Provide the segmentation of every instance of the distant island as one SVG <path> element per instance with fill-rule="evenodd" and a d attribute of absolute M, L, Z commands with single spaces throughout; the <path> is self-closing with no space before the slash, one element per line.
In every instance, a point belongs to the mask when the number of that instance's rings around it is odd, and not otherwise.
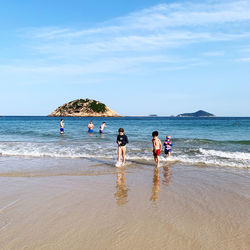
<path fill-rule="evenodd" d="M 53 116 L 58 117 L 62 116 L 69 117 L 118 117 L 119 115 L 114 111 L 109 108 L 104 104 L 98 101 L 91 99 L 78 99 L 67 103 L 60 106 L 56 109 L 50 114 L 47 116 Z"/>
<path fill-rule="evenodd" d="M 192 113 L 185 113 L 177 115 L 177 117 L 215 117 L 215 115 L 202 110 L 199 110 L 199 111 Z"/>

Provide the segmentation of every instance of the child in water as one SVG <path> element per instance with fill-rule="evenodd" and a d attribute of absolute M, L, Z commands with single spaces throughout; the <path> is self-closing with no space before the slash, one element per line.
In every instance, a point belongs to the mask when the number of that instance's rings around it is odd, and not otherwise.
<path fill-rule="evenodd" d="M 122 164 L 126 164 L 125 163 L 125 157 L 126 149 L 126 145 L 128 142 L 128 137 L 125 135 L 124 130 L 123 128 L 119 128 L 118 133 L 120 134 L 118 134 L 116 142 L 117 142 L 118 146 L 118 160 L 116 164 L 116 167 L 121 167 Z M 121 154 L 123 159 L 123 160 L 121 165 Z"/>
<path fill-rule="evenodd" d="M 64 134 L 64 121 L 65 120 L 61 119 L 60 124 L 60 133 L 63 134 Z"/>
<path fill-rule="evenodd" d="M 106 122 L 104 122 L 100 125 L 99 129 L 99 133 L 102 134 L 104 129 L 106 126 Z"/>
<path fill-rule="evenodd" d="M 172 149 L 171 149 L 173 145 L 172 141 L 171 140 L 171 136 L 166 136 L 166 140 L 164 142 L 164 148 L 165 154 L 169 157 L 171 153 Z"/>
<path fill-rule="evenodd" d="M 153 149 L 153 153 L 154 159 L 157 164 L 158 166 L 160 162 L 159 161 L 159 157 L 161 152 L 162 146 L 162 144 L 159 138 L 158 137 L 158 131 L 153 131 L 152 134 L 153 140 L 152 138 Z"/>

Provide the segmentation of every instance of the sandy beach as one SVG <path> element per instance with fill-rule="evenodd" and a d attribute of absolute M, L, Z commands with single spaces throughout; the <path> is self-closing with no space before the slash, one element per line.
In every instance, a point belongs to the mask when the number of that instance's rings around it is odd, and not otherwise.
<path fill-rule="evenodd" d="M 0 2 L 0 22 L 1 26 L 0 57 L 0 250 L 250 250 L 250 73 L 250 0 L 154 0 L 142 1 L 60 0 L 26 1 L 15 0 Z"/>
<path fill-rule="evenodd" d="M 0 187 L 1 191 L 0 202 L 0 249 L 9 249 L 249 249 L 250 241 L 250 175 L 249 170 L 207 168 L 178 165 L 162 165 L 159 169 L 155 169 L 153 165 L 142 165 L 131 161 L 126 168 L 118 169 L 114 168 L 110 162 L 99 160 L 35 158 L 0 157 Z"/>

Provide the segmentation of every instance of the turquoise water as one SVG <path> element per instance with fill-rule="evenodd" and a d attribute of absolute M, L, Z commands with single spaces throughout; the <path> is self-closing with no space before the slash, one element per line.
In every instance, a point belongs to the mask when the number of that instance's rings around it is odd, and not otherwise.
<path fill-rule="evenodd" d="M 152 162 L 152 154 L 151 137 L 152 131 L 159 130 L 159 138 L 163 141 L 166 135 L 171 135 L 174 144 L 172 157 L 166 158 L 162 153 L 161 162 L 177 162 L 184 164 L 224 167 L 245 168 L 250 168 L 250 118 L 232 118 L 228 117 L 222 118 L 186 118 L 164 117 L 135 117 L 113 118 L 92 118 L 95 127 L 93 135 L 87 132 L 87 126 L 91 118 L 86 118 L 64 117 L 65 129 L 65 135 L 60 135 L 59 127 L 60 118 L 52 117 L 0 117 L 0 151 L 3 156 L 40 157 L 93 158 L 99 158 L 116 161 L 116 138 L 118 128 L 123 127 L 129 139 L 129 143 L 127 153 L 128 160 L 140 162 Z M 103 121 L 106 121 L 107 127 L 102 135 L 98 133 L 99 127 Z"/>

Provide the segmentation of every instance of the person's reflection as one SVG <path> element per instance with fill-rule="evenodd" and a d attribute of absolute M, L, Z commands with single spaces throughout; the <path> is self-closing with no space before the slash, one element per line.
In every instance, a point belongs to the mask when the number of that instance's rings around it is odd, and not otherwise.
<path fill-rule="evenodd" d="M 101 133 L 100 134 L 100 138 L 105 139 L 105 134 Z"/>
<path fill-rule="evenodd" d="M 90 137 L 93 137 L 93 133 L 88 133 L 89 138 Z"/>
<path fill-rule="evenodd" d="M 60 144 L 64 144 L 65 138 L 65 134 L 60 134 Z"/>
<path fill-rule="evenodd" d="M 152 194 L 150 200 L 152 200 L 155 204 L 159 197 L 160 185 L 160 171 L 159 167 L 156 166 L 154 169 L 153 184 L 152 190 Z M 168 187 L 170 185 L 170 181 L 171 173 L 170 165 L 165 165 L 167 166 L 163 166 L 163 177 L 164 177 L 162 182 Z"/>
<path fill-rule="evenodd" d="M 170 166 L 164 166 L 163 169 L 163 174 L 164 178 L 163 183 L 165 183 L 166 186 L 169 186 L 170 185 L 170 181 L 171 171 Z"/>
<path fill-rule="evenodd" d="M 157 166 L 154 169 L 153 184 L 152 190 L 152 194 L 150 200 L 151 200 L 155 203 L 159 197 L 160 185 L 159 169 Z"/>
<path fill-rule="evenodd" d="M 115 196 L 117 201 L 117 205 L 121 206 L 127 203 L 128 191 L 128 187 L 127 189 L 125 181 L 126 183 L 125 171 L 121 169 L 119 169 L 117 170 L 117 174 L 116 189 L 117 189 L 114 195 Z"/>

